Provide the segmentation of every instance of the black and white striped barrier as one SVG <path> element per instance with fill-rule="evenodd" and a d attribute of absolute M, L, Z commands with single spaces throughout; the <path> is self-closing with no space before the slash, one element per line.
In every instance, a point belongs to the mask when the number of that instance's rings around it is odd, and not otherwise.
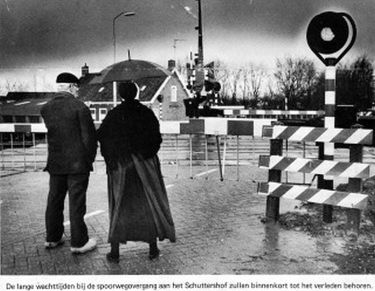
<path fill-rule="evenodd" d="M 370 165 L 362 163 L 354 163 L 325 160 L 298 158 L 286 157 L 273 155 L 271 156 L 259 155 L 259 168 L 266 168 L 272 170 L 277 170 L 289 172 L 297 172 L 316 175 L 318 174 L 325 175 L 335 176 L 340 177 L 363 178 L 368 178 L 370 174 Z"/>
<path fill-rule="evenodd" d="M 272 121 L 266 120 L 231 119 L 225 118 L 205 118 L 203 119 L 194 119 L 183 121 L 160 121 L 160 130 L 162 134 L 196 134 L 219 135 L 239 135 L 256 136 L 261 137 L 264 126 L 270 126 Z M 45 133 L 48 131 L 43 123 L 0 123 L 0 133 L 13 133 L 17 132 L 22 133 Z"/>
<path fill-rule="evenodd" d="M 324 207 L 329 206 L 336 206 L 350 208 L 348 212 L 348 227 L 359 231 L 360 215 L 360 210 L 366 207 L 367 199 L 367 195 L 360 193 L 362 179 L 370 177 L 370 165 L 362 163 L 363 155 L 362 156 L 363 145 L 371 145 L 373 140 L 373 130 L 365 129 L 317 128 L 309 127 L 277 126 L 272 127 L 264 126 L 263 136 L 271 138 L 270 156 L 260 156 L 259 161 L 259 167 L 269 169 L 269 183 L 260 183 L 258 186 L 258 194 L 267 195 L 266 217 L 271 220 L 278 220 L 279 214 L 279 198 L 286 198 L 322 204 L 323 206 L 323 221 L 325 213 Z M 333 145 L 336 143 L 348 144 L 350 151 L 350 162 L 336 162 L 319 154 L 319 159 L 312 159 L 285 157 L 282 156 L 283 145 L 283 140 L 306 142 L 313 142 L 328 143 Z M 281 184 L 281 171 L 290 172 L 296 172 L 312 174 L 320 176 L 345 177 L 349 180 L 346 192 L 333 190 L 333 181 L 332 188 L 318 182 L 317 189 L 307 186 Z"/>
<path fill-rule="evenodd" d="M 330 190 L 322 189 L 317 189 L 311 188 L 307 186 L 297 185 L 290 185 L 279 183 L 271 182 L 267 183 L 263 182 L 259 184 L 259 188 L 258 193 L 262 195 L 269 195 L 274 197 L 298 200 L 313 203 L 329 205 L 342 207 L 349 208 L 359 209 L 363 209 L 367 206 L 368 195 L 359 193 L 354 193 Z"/>
<path fill-rule="evenodd" d="M 277 125 L 275 126 L 265 126 L 263 129 L 263 137 L 268 137 L 272 139 L 283 139 L 291 141 L 301 141 L 322 142 L 333 143 L 356 144 L 372 145 L 373 130 L 367 129 L 353 129 L 331 128 L 300 127 L 290 126 L 281 126 Z"/>
<path fill-rule="evenodd" d="M 191 119 L 184 121 L 160 121 L 160 129 L 162 134 L 195 134 L 218 135 L 245 135 L 258 137 L 262 137 L 263 128 L 266 126 L 271 126 L 272 120 L 256 119 L 251 119 L 251 120 L 244 118 L 243 119 L 237 118 L 218 118 L 214 117 L 210 118 Z"/>
<path fill-rule="evenodd" d="M 22 124 L 0 123 L 0 133 L 47 133 L 47 130 L 44 124 L 45 123 L 26 124 Z"/>
<path fill-rule="evenodd" d="M 322 116 L 326 113 L 325 112 L 321 110 L 271 110 L 251 109 L 224 109 L 224 115 L 227 116 L 274 116 L 272 117 L 281 116 L 306 116 L 313 117 Z"/>

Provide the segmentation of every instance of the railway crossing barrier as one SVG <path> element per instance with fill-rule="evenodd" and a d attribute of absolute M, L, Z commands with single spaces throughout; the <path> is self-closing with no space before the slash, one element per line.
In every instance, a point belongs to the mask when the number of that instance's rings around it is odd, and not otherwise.
<path fill-rule="evenodd" d="M 368 129 L 351 129 L 329 128 L 301 127 L 285 126 L 276 125 L 274 126 L 265 126 L 263 132 L 263 136 L 270 138 L 270 156 L 261 155 L 259 158 L 259 167 L 268 169 L 268 182 L 263 182 L 258 184 L 258 193 L 267 196 L 266 213 L 267 220 L 276 221 L 279 219 L 279 208 L 280 198 L 293 199 L 325 205 L 329 205 L 347 208 L 347 228 L 355 230 L 358 234 L 360 221 L 360 211 L 366 207 L 368 198 L 366 194 L 360 193 L 362 189 L 362 179 L 368 178 L 370 174 L 369 165 L 362 163 L 363 155 L 363 145 L 372 145 L 373 131 Z M 349 162 L 338 162 L 330 160 L 313 159 L 282 157 L 283 140 L 322 143 L 327 142 L 345 144 L 349 146 Z M 318 183 L 317 188 L 313 188 L 305 185 L 296 185 L 285 183 L 281 183 L 281 175 L 282 171 L 314 174 L 320 177 L 326 176 L 343 177 L 348 178 L 348 183 L 347 192 L 324 189 L 324 183 Z"/>
<path fill-rule="evenodd" d="M 224 109 L 223 112 L 224 116 L 238 117 L 257 118 L 272 118 L 276 119 L 283 118 L 287 118 L 308 119 L 322 116 L 326 113 L 321 110 L 278 110 L 248 109 Z"/>
<path fill-rule="evenodd" d="M 192 179 L 193 143 L 193 135 L 204 136 L 205 140 L 205 160 L 206 168 L 208 165 L 207 161 L 208 157 L 208 136 L 215 136 L 216 142 L 218 159 L 220 176 L 220 180 L 223 180 L 224 164 L 222 166 L 222 158 L 220 154 L 221 151 L 220 146 L 220 137 L 224 136 L 224 143 L 223 158 L 225 162 L 226 146 L 226 137 L 229 135 L 236 136 L 237 174 L 237 181 L 239 178 L 239 136 L 254 136 L 254 121 L 250 120 L 232 120 L 224 118 L 207 118 L 203 119 L 191 119 L 185 122 L 167 122 L 161 123 L 161 132 L 164 134 L 176 134 L 176 143 L 178 139 L 178 135 L 189 135 L 189 156 L 190 176 Z M 178 161 L 175 162 L 178 168 Z M 179 149 L 176 146 L 176 151 Z"/>
<path fill-rule="evenodd" d="M 204 139 L 205 145 L 201 145 L 198 149 L 200 151 L 204 150 L 206 168 L 208 165 L 208 138 L 214 138 L 216 143 L 216 148 L 221 176 L 219 177 L 223 180 L 227 147 L 227 136 L 236 136 L 237 180 L 239 179 L 239 136 L 246 136 L 252 137 L 261 135 L 263 125 L 267 124 L 270 125 L 271 121 L 242 119 L 214 118 L 206 118 L 202 119 L 194 119 L 183 121 L 160 121 L 160 128 L 162 135 L 174 139 L 174 144 L 169 143 L 175 150 L 170 152 L 169 159 L 175 158 L 176 170 L 176 175 L 178 175 L 179 162 L 181 147 L 185 150 L 184 146 L 179 144 L 179 140 L 185 142 L 188 135 L 189 151 L 190 177 L 192 177 L 193 152 L 197 149 L 193 147 L 193 140 Z M 0 123 L 1 149 L 1 166 L 3 171 L 5 163 L 12 167 L 18 165 L 17 170 L 25 171 L 31 164 L 33 169 L 36 170 L 45 164 L 46 154 L 46 137 L 47 129 L 43 123 L 27 124 L 16 124 Z M 222 143 L 224 145 L 223 156 L 220 155 Z M 4 158 L 4 149 L 8 149 L 6 160 Z M 160 154 L 161 160 L 163 157 L 162 152 Z M 25 148 L 31 148 L 27 152 Z M 43 149 L 43 155 L 39 154 Z M 43 146 L 38 145 L 42 142 Z"/>

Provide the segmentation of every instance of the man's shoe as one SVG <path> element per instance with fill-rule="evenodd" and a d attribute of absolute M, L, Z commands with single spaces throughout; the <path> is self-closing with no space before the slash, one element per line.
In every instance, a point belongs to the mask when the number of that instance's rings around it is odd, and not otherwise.
<path fill-rule="evenodd" d="M 94 239 L 89 239 L 85 245 L 81 247 L 77 248 L 78 247 L 71 247 L 71 252 L 75 254 L 83 254 L 90 251 L 95 249 L 97 244 L 96 240 Z"/>
<path fill-rule="evenodd" d="M 115 255 L 110 252 L 106 254 L 106 259 L 110 262 L 115 263 L 119 263 L 120 259 L 119 261 L 119 255 Z"/>
<path fill-rule="evenodd" d="M 44 244 L 46 249 L 52 249 L 57 247 L 63 245 L 65 240 L 64 240 L 63 236 L 59 241 L 55 242 L 45 242 Z"/>
<path fill-rule="evenodd" d="M 157 248 L 149 252 L 149 259 L 152 260 L 157 259 L 155 258 L 159 257 L 160 253 L 160 250 Z"/>

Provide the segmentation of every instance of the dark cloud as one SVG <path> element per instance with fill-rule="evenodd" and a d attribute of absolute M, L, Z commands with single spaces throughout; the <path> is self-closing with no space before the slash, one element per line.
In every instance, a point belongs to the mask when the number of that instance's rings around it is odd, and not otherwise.
<path fill-rule="evenodd" d="M 122 10 L 131 10 L 137 13 L 132 19 L 118 19 L 116 27 L 119 46 L 126 47 L 131 45 L 144 54 L 149 50 L 152 55 L 158 48 L 171 48 L 174 37 L 186 38 L 185 46 L 196 45 L 196 32 L 194 28 L 196 20 L 187 14 L 182 7 L 189 6 L 196 12 L 196 0 L 75 0 L 0 0 L 0 66 L 8 67 L 66 60 L 82 55 L 93 55 L 105 52 L 111 55 L 112 43 L 112 21 L 114 16 Z M 265 40 L 274 37 L 289 39 L 297 36 L 300 31 L 305 29 L 308 22 L 314 15 L 327 9 L 338 9 L 347 11 L 353 16 L 358 26 L 358 38 L 356 43 L 357 49 L 375 55 L 374 47 L 375 35 L 373 21 L 375 10 L 375 1 L 371 0 L 240 0 L 202 0 L 206 43 L 214 37 L 218 43 L 225 43 L 227 35 L 233 36 L 242 35 L 238 42 L 247 41 L 255 35 L 266 36 Z M 249 39 L 242 39 L 245 34 L 249 34 Z M 170 51 L 160 52 L 168 55 L 170 58 Z"/>

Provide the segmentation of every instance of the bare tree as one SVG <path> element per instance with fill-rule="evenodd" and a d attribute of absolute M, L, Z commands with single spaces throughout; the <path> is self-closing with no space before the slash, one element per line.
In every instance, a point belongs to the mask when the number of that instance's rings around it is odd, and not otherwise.
<path fill-rule="evenodd" d="M 302 99 L 306 97 L 310 94 L 313 87 L 317 80 L 318 75 L 313 62 L 309 60 L 302 58 L 292 59 L 291 57 L 287 57 L 283 60 L 277 59 L 276 64 L 276 71 L 274 75 L 277 80 L 277 84 L 280 92 L 286 99 L 290 108 L 296 108 L 300 107 L 304 103 Z"/>
<path fill-rule="evenodd" d="M 21 91 L 27 91 L 29 88 L 28 84 L 23 82 L 16 81 L 12 82 L 8 80 L 6 80 L 4 85 L 4 89 L 6 92 Z"/>
<path fill-rule="evenodd" d="M 230 67 L 226 64 L 220 61 L 215 61 L 215 67 L 217 71 L 216 75 L 218 80 L 221 84 L 221 95 L 225 99 L 230 103 L 234 104 L 242 99 L 242 103 L 247 106 L 251 103 L 251 99 L 254 98 L 256 99 L 260 97 L 261 91 L 261 87 L 265 78 L 265 74 L 263 70 L 258 66 L 252 63 L 249 63 L 243 66 L 239 67 Z"/>
<path fill-rule="evenodd" d="M 220 96 L 222 97 L 222 101 L 226 104 L 228 99 L 231 94 L 231 82 L 230 78 L 231 74 L 231 70 L 230 69 L 226 64 L 219 60 L 215 60 L 215 68 L 214 68 L 217 81 L 221 84 L 221 89 Z"/>
<path fill-rule="evenodd" d="M 265 78 L 265 73 L 262 69 L 258 67 L 252 66 L 250 69 L 250 76 L 251 90 L 253 98 L 256 100 L 260 97 L 260 92 L 262 84 Z"/>

